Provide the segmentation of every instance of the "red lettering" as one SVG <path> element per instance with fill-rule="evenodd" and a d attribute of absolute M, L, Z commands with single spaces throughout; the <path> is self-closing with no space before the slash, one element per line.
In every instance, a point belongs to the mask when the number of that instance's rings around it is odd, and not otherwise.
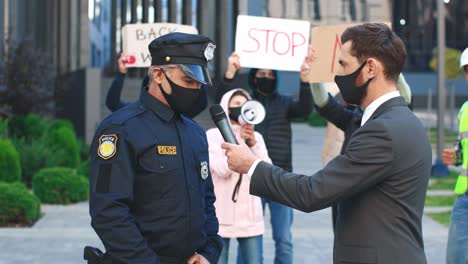
<path fill-rule="evenodd" d="M 265 52 L 268 53 L 268 49 L 269 37 L 269 33 L 273 31 L 276 32 L 275 30 L 263 30 L 261 31 L 266 31 L 266 37 L 265 48 Z M 276 39 L 276 36 L 275 37 Z"/>
<path fill-rule="evenodd" d="M 276 33 L 274 38 L 273 41 L 273 48 L 274 52 L 278 54 L 279 55 L 284 55 L 288 53 L 290 49 L 291 44 L 290 41 L 288 34 L 287 34 L 283 32 L 280 32 Z M 280 34 L 285 35 L 287 39 L 288 46 L 285 52 L 282 53 L 277 50 L 276 47 L 277 42 L 277 38 Z"/>
<path fill-rule="evenodd" d="M 306 40 L 304 36 L 302 34 L 297 32 L 293 32 L 292 35 L 292 56 L 294 56 L 294 52 L 296 47 L 303 46 L 301 45 L 305 44 Z M 295 42 L 296 44 L 296 36 L 299 36 L 302 40 L 302 42 L 301 43 L 296 45 Z"/>
<path fill-rule="evenodd" d="M 257 43 L 257 48 L 253 50 L 245 50 L 245 49 L 242 51 L 249 52 L 255 52 L 259 50 L 260 48 L 260 44 L 258 40 L 251 34 L 253 30 L 257 30 L 253 28 L 249 30 L 248 36 L 252 39 Z"/>
<path fill-rule="evenodd" d="M 341 47 L 341 44 L 340 40 L 337 34 L 336 36 L 334 46 L 333 56 L 332 58 L 331 71 L 332 75 L 334 72 L 334 68 L 335 60 L 338 46 L 341 50 L 342 45 Z"/>
<path fill-rule="evenodd" d="M 306 43 L 306 39 L 304 35 L 298 32 L 291 33 L 278 31 L 271 29 L 263 29 L 251 28 L 248 32 L 248 36 L 255 44 L 251 46 L 256 46 L 249 49 L 243 49 L 243 51 L 251 53 L 255 52 L 264 51 L 265 53 L 269 53 L 270 45 L 275 53 L 281 56 L 289 54 L 291 50 L 291 55 L 294 56 L 295 54 L 295 48 L 302 46 Z M 265 34 L 264 41 L 259 35 L 260 32 Z M 270 33 L 272 34 L 272 38 L 270 38 Z M 284 48 L 284 46 L 285 50 L 279 50 Z"/>

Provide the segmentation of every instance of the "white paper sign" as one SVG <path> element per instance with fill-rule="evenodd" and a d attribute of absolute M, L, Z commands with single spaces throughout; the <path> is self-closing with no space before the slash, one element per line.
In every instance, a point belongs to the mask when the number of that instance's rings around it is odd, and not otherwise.
<path fill-rule="evenodd" d="M 307 52 L 309 43 L 310 25 L 308 21 L 282 19 L 239 15 L 237 19 L 237 25 L 235 47 L 235 51 L 240 55 L 240 63 L 242 67 L 282 70 L 289 71 L 300 71 L 300 67 Z"/>
<path fill-rule="evenodd" d="M 122 51 L 128 55 L 127 67 L 149 67 L 151 64 L 151 57 L 148 48 L 149 43 L 157 37 L 173 32 L 181 32 L 194 34 L 198 34 L 198 30 L 192 26 L 169 23 L 148 23 L 146 24 L 126 24 L 122 29 Z"/>

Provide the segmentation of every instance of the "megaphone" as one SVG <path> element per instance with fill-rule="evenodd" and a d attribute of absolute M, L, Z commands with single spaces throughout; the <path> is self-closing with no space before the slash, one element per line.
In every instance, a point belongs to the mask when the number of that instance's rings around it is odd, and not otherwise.
<path fill-rule="evenodd" d="M 261 103 L 255 100 L 249 100 L 244 103 L 241 108 L 241 112 L 239 118 L 239 123 L 242 125 L 248 123 L 246 124 L 256 125 L 262 122 L 264 119 L 266 115 L 265 109 Z"/>

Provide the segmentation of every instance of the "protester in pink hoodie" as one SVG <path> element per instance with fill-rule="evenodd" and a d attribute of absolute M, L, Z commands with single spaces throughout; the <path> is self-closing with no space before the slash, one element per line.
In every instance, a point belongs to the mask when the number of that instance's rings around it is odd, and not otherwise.
<path fill-rule="evenodd" d="M 218 263 L 227 263 L 229 254 L 229 244 L 230 238 L 237 238 L 239 245 L 238 263 L 241 258 L 242 264 L 257 263 L 262 263 L 263 259 L 262 254 L 262 235 L 264 231 L 263 208 L 262 210 L 261 198 L 249 194 L 250 179 L 245 175 L 241 175 L 233 171 L 228 168 L 227 159 L 220 144 L 225 141 L 217 128 L 214 128 L 207 131 L 207 135 L 209 147 L 210 166 L 216 197 L 215 207 L 217 217 L 219 221 L 219 234 L 223 240 L 223 249 Z M 244 139 L 251 150 L 257 157 L 267 162 L 271 163 L 263 137 L 259 133 L 254 131 L 254 126 L 247 124 L 242 126 L 238 123 L 241 106 L 251 98 L 247 91 L 240 89 L 235 89 L 226 93 L 222 98 L 220 104 L 228 115 L 233 133 L 239 138 Z"/>

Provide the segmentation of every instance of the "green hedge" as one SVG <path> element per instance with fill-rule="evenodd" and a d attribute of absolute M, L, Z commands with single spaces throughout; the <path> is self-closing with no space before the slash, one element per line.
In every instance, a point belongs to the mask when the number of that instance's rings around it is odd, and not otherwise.
<path fill-rule="evenodd" d="M 19 183 L 4 183 L 0 182 L 0 226 L 13 225 L 29 225 L 36 221 L 40 216 L 40 201 L 37 196 L 29 192 L 23 184 Z"/>
<path fill-rule="evenodd" d="M 15 115 L 10 118 L 8 127 L 9 131 L 9 136 L 12 138 L 25 138 L 29 140 L 34 140 L 42 137 L 47 128 L 50 124 L 50 121 L 46 118 L 33 114 L 29 114 L 25 115 Z"/>
<path fill-rule="evenodd" d="M 50 167 L 54 166 L 60 162 L 62 158 L 49 147 L 43 139 L 33 140 L 35 141 L 29 141 L 23 138 L 14 140 L 14 144 L 16 148 L 20 154 L 21 159 L 22 179 L 28 186 L 31 186 L 32 180 L 33 175 L 43 168 Z"/>
<path fill-rule="evenodd" d="M 0 181 L 8 182 L 12 182 L 19 181 L 21 176 L 21 170 L 20 157 L 18 152 L 12 143 L 8 140 L 4 140 L 0 139 Z"/>
<path fill-rule="evenodd" d="M 77 174 L 81 175 L 86 176 L 89 178 L 89 171 L 90 161 L 89 159 L 85 161 L 81 163 L 81 164 L 76 170 Z"/>
<path fill-rule="evenodd" d="M 46 141 L 48 146 L 53 154 L 52 158 L 55 162 L 54 166 L 60 166 L 72 168 L 76 168 L 80 163 L 80 147 L 76 136 L 74 130 L 67 125 L 66 126 L 66 122 L 63 122 L 64 125 L 52 125 L 52 127 L 48 132 Z M 54 124 L 60 124 L 61 122 L 57 122 Z"/>
<path fill-rule="evenodd" d="M 327 120 L 321 116 L 321 115 L 316 112 L 312 112 L 309 116 L 308 119 L 308 123 L 310 126 L 317 127 L 325 127 L 327 124 Z"/>
<path fill-rule="evenodd" d="M 88 199 L 89 183 L 87 178 L 76 173 L 76 170 L 70 168 L 58 167 L 52 168 L 44 168 L 34 175 L 32 184 L 34 192 L 40 199 L 43 203 L 60 204 L 67 204 L 85 200 Z"/>

